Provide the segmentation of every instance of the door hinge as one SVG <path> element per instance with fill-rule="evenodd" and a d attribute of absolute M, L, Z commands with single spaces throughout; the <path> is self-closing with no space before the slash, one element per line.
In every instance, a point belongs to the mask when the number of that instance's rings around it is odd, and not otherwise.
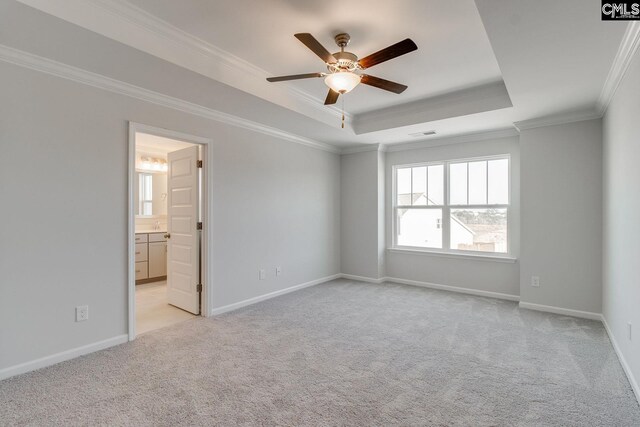
<path fill-rule="evenodd" d="M 203 161 L 201 160 L 197 160 L 197 168 L 202 168 L 203 166 Z"/>
<path fill-rule="evenodd" d="M 197 292 L 202 292 L 202 284 L 197 284 Z"/>
<path fill-rule="evenodd" d="M 197 230 L 202 230 L 203 226 L 203 223 L 202 222 L 198 222 L 197 225 Z"/>

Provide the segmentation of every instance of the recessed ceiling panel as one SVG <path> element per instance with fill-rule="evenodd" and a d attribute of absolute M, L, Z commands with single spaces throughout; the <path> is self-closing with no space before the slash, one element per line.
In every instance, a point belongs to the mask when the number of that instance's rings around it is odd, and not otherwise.
<path fill-rule="evenodd" d="M 411 0 L 390 2 L 363 0 L 275 0 L 265 1 L 245 0 L 223 1 L 197 0 L 130 0 L 133 4 L 183 30 L 265 70 L 275 76 L 326 71 L 323 62 L 294 37 L 294 33 L 311 32 L 331 53 L 339 50 L 332 37 L 346 31 L 351 35 L 351 41 L 347 49 L 361 58 L 408 37 L 416 42 L 418 50 L 368 69 L 366 73 L 409 86 L 401 96 L 361 84 L 344 98 L 345 108 L 349 113 L 356 114 L 501 80 L 500 71 L 473 0 Z M 322 103 L 328 91 L 321 78 L 274 84 L 290 85 L 305 91 Z"/>

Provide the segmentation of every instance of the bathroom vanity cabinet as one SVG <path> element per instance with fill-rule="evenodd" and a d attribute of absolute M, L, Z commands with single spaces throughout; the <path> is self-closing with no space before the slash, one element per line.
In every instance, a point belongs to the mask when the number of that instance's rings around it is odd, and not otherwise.
<path fill-rule="evenodd" d="M 135 233 L 135 274 L 136 282 L 149 282 L 166 278 L 167 270 L 167 242 L 165 236 L 166 232 L 151 232 L 147 233 Z"/>

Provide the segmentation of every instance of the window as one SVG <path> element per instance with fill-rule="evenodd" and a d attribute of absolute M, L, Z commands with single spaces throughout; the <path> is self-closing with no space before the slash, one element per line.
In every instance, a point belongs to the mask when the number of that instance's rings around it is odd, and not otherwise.
<path fill-rule="evenodd" d="M 149 173 L 139 173 L 139 215 L 152 215 L 152 209 L 153 205 L 152 200 L 152 194 L 153 192 L 152 187 L 153 175 Z"/>
<path fill-rule="evenodd" d="M 397 186 L 396 197 L 396 224 L 397 238 L 396 242 L 398 246 L 404 246 L 430 248 L 442 248 L 442 229 L 444 189 L 444 165 L 440 164 L 395 169 Z"/>
<path fill-rule="evenodd" d="M 395 167 L 394 218 L 394 246 L 428 250 L 433 249 L 450 252 L 486 252 L 505 255 L 509 252 L 508 237 L 509 195 L 509 156 L 501 156 L 493 158 L 474 159 L 402 166 Z"/>

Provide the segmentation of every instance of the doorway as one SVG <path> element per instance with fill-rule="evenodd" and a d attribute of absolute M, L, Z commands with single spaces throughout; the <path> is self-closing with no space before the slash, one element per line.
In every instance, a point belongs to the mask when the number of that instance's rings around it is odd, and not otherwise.
<path fill-rule="evenodd" d="M 199 315 L 207 315 L 209 308 L 209 267 L 206 255 L 209 249 L 209 219 L 207 178 L 210 164 L 210 140 L 137 123 L 130 123 L 129 148 L 129 340 L 135 339 L 136 335 L 184 321 Z"/>

